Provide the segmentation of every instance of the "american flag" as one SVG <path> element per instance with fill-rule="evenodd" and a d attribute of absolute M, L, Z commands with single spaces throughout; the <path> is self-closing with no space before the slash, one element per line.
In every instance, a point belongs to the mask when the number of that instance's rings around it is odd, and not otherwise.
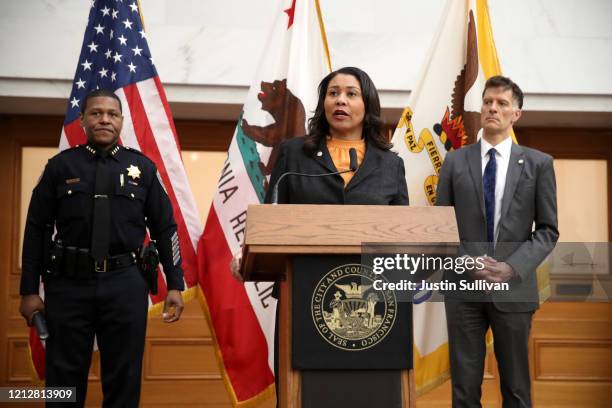
<path fill-rule="evenodd" d="M 124 119 L 120 144 L 138 149 L 155 162 L 173 206 L 178 231 L 187 295 L 192 297 L 197 284 L 197 265 L 196 250 L 202 227 L 180 154 L 180 147 L 169 106 L 151 55 L 137 2 L 125 0 L 97 0 L 91 2 L 91 7 L 65 117 L 59 146 L 61 150 L 86 142 L 86 137 L 79 120 L 80 110 L 85 97 L 89 92 L 98 89 L 108 89 L 114 91 L 122 101 Z M 39 378 L 44 378 L 44 347 L 34 332 L 30 331 L 30 344 L 33 362 Z M 150 313 L 161 310 L 167 291 L 163 274 L 159 274 L 158 295 L 149 295 Z"/>

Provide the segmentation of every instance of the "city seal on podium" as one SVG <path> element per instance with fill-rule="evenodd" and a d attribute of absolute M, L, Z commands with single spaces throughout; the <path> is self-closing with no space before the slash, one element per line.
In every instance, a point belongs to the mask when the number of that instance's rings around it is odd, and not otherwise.
<path fill-rule="evenodd" d="M 316 285 L 313 292 L 311 304 L 311 310 L 313 321 L 319 335 L 334 347 L 347 351 L 358 351 L 368 349 L 380 343 L 392 329 L 396 319 L 397 311 L 397 301 L 394 292 L 390 290 L 382 291 L 374 290 L 373 285 L 374 280 L 386 279 L 381 275 L 374 274 L 371 268 L 360 264 L 345 264 L 334 268 L 325 274 Z"/>

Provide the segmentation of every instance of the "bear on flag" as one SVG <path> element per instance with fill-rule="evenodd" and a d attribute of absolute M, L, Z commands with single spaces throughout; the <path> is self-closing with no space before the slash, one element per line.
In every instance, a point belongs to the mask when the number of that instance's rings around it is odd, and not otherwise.
<path fill-rule="evenodd" d="M 285 139 L 304 135 L 308 119 L 316 107 L 318 82 L 331 71 L 325 36 L 318 0 L 285 0 L 280 2 L 278 13 L 267 39 L 257 72 L 249 91 L 232 139 L 205 227 L 198 249 L 200 272 L 199 279 L 203 296 L 202 303 L 212 331 L 222 372 L 233 404 L 243 406 L 258 402 L 274 394 L 274 332 L 276 300 L 271 296 L 273 282 L 254 282 L 240 283 L 232 277 L 229 267 L 233 255 L 239 252 L 244 242 L 247 205 L 263 203 L 270 174 L 276 158 L 278 144 Z"/>

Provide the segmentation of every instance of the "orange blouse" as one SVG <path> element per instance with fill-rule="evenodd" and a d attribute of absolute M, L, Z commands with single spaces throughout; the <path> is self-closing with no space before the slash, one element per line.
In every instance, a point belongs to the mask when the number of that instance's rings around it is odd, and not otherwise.
<path fill-rule="evenodd" d="M 355 140 L 344 140 L 328 137 L 326 142 L 329 153 L 335 166 L 338 171 L 350 169 L 350 159 L 349 150 L 354 147 L 357 153 L 358 166 L 362 164 L 366 149 L 365 139 Z M 341 175 L 344 180 L 345 187 L 350 181 L 355 173 L 353 172 L 342 173 Z"/>

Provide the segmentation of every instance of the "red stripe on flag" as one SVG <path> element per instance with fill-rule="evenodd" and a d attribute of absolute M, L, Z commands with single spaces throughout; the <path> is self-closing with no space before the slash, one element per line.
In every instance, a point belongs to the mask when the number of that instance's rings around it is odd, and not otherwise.
<path fill-rule="evenodd" d="M 81 128 L 80 120 L 75 120 L 64 127 L 64 129 L 68 143 L 71 147 L 78 145 L 85 144 L 87 141 L 86 135 L 82 127 Z"/>
<path fill-rule="evenodd" d="M 234 279 L 229 270 L 229 264 L 232 257 L 213 205 L 211 207 L 205 228 L 198 246 L 198 260 L 200 267 L 200 285 L 205 296 L 217 342 L 229 380 L 238 401 L 244 401 L 254 397 L 275 382 L 268 363 L 268 345 L 243 284 Z"/>
<path fill-rule="evenodd" d="M 172 113 L 171 113 L 165 92 L 164 88 L 158 75 L 154 77 L 156 87 L 160 96 L 167 118 L 169 124 L 170 124 L 172 131 L 178 150 L 181 151 L 180 143 L 178 137 L 173 119 Z"/>
<path fill-rule="evenodd" d="M 32 361 L 39 379 L 44 381 L 46 368 L 45 359 L 45 350 L 43 345 L 34 327 L 31 327 L 29 334 L 29 343 L 32 357 Z"/>
<path fill-rule="evenodd" d="M 189 234 L 172 185 L 170 180 L 163 160 L 157 145 L 136 84 L 132 84 L 123 88 L 130 110 L 135 134 L 142 152 L 155 163 L 163 181 L 174 210 L 175 220 L 177 224 L 178 234 L 180 244 L 183 269 L 188 288 L 197 285 L 197 258 L 190 239 Z"/>

